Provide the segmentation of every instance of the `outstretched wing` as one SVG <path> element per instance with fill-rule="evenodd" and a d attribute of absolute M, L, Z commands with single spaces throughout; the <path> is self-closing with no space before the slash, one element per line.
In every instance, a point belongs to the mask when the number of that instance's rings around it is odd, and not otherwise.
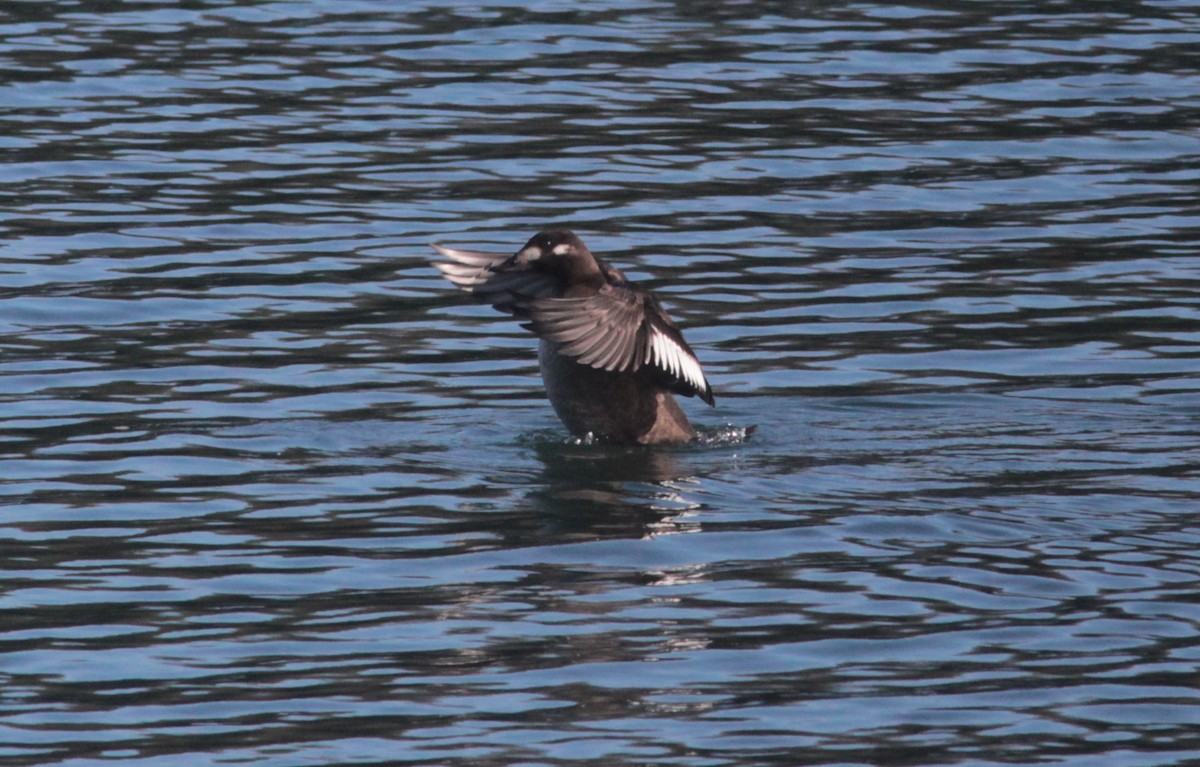
<path fill-rule="evenodd" d="M 527 316 L 529 304 L 532 300 L 555 295 L 559 290 L 557 279 L 551 276 L 528 270 L 495 270 L 511 258 L 508 254 L 452 249 L 434 243 L 432 247 L 449 260 L 432 264 L 455 285 L 504 312 L 521 316 Z"/>
<path fill-rule="evenodd" d="M 558 344 L 560 353 L 593 367 L 611 371 L 634 371 L 651 366 L 663 375 L 673 391 L 688 396 L 698 396 L 710 405 L 714 402 L 712 391 L 697 357 L 656 299 L 648 293 L 610 284 L 595 294 L 586 297 L 542 298 L 531 302 L 528 309 L 529 322 L 523 325 L 540 337 Z"/>

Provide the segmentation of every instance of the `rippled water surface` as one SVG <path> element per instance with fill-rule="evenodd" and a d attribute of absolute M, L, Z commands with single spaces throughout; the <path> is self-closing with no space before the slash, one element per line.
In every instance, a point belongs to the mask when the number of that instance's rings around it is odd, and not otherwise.
<path fill-rule="evenodd" d="M 1200 759 L 1200 196 L 1200 8 L 1188 2 L 706 3 L 93 2 L 10 2 L 0 16 L 0 404 L 0 761 L 19 765 L 382 764 L 449 765 L 1185 765 Z M 683 403 L 705 430 L 759 426 L 751 441 L 653 451 L 569 444 L 541 392 L 532 337 L 507 318 L 463 299 L 428 264 L 430 240 L 510 252 L 545 225 L 571 225 L 591 247 L 659 293 L 705 364 L 718 404 Z"/>

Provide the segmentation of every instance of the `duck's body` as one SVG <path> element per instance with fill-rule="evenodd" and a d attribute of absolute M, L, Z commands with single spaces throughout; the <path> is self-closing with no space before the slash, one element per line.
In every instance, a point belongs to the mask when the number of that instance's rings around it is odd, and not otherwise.
<path fill-rule="evenodd" d="M 540 232 L 513 256 L 434 247 L 450 260 L 434 264 L 453 283 L 501 310 L 527 320 L 522 324 L 539 336 L 539 364 L 548 396 L 558 416 L 573 434 L 580 437 L 590 434 L 621 444 L 679 444 L 695 438 L 695 433 L 671 392 L 699 397 L 711 405 L 714 397 L 697 358 L 652 294 L 631 284 L 621 272 L 595 257 L 572 232 L 562 229 Z"/>
<path fill-rule="evenodd" d="M 686 442 L 696 436 L 687 418 L 671 393 L 660 386 L 646 370 L 633 373 L 604 370 L 581 364 L 559 352 L 559 344 L 543 339 L 539 343 L 539 363 L 547 395 L 560 419 L 573 435 L 582 436 L 590 433 L 603 436 L 612 442 L 638 444 L 669 444 Z"/>

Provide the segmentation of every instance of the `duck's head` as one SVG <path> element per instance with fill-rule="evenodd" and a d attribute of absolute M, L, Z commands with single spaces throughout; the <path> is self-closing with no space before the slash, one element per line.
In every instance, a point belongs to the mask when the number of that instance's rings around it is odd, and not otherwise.
<path fill-rule="evenodd" d="M 505 265 L 511 268 L 532 270 L 557 277 L 567 283 L 603 281 L 603 272 L 595 257 L 583 242 L 569 229 L 550 229 L 540 232 L 529 240 L 524 247 L 511 257 Z"/>

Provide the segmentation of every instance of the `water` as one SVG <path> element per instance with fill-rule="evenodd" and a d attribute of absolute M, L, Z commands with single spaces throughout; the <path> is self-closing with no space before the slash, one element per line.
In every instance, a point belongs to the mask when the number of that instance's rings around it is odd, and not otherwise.
<path fill-rule="evenodd" d="M 1192 3 L 624 4 L 98 3 L 10 3 L 1 22 L 0 198 L 0 755 L 7 765 L 394 764 L 437 765 L 1172 765 L 1200 760 L 1200 559 L 1200 270 L 1198 10 Z M 663 451 L 570 445 L 539 390 L 533 340 L 513 322 L 465 301 L 427 265 L 430 241 L 511 251 L 548 223 L 572 225 L 592 248 L 659 292 L 707 367 L 719 407 L 685 403 L 695 422 L 711 430 L 759 425 L 752 441 Z"/>

